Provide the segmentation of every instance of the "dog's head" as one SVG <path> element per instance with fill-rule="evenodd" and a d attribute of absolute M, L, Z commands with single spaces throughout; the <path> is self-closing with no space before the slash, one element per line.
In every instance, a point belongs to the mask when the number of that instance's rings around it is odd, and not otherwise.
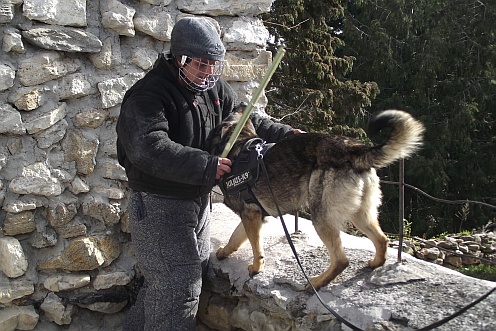
<path fill-rule="evenodd" d="M 232 113 L 226 118 L 213 130 L 212 135 L 211 154 L 216 155 L 221 155 L 224 149 L 235 130 L 238 123 L 242 118 L 243 112 L 246 108 L 247 104 L 245 103 L 241 103 L 236 107 L 235 107 Z M 248 119 L 243 127 L 240 132 L 236 142 L 245 141 L 249 139 L 257 136 L 255 129 L 250 119 Z M 232 149 L 234 151 L 234 143 Z"/>

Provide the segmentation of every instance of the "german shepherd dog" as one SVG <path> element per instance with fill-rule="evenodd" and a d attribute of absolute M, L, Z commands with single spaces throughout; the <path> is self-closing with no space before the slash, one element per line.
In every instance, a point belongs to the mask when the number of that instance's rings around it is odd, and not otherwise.
<path fill-rule="evenodd" d="M 411 156 L 421 147 L 424 126 L 407 113 L 399 110 L 388 110 L 380 113 L 369 122 L 368 130 L 369 134 L 390 128 L 389 136 L 383 144 L 369 145 L 344 136 L 314 133 L 295 134 L 281 140 L 266 152 L 263 158 L 268 175 L 269 182 L 282 214 L 292 214 L 304 207 L 309 210 L 314 228 L 327 248 L 331 263 L 327 270 L 317 276 L 309 278 L 311 283 L 315 289 L 326 286 L 342 272 L 349 264 L 341 243 L 340 233 L 347 221 L 351 222 L 372 241 L 375 247 L 375 257 L 367 263 L 374 269 L 385 264 L 388 241 L 380 227 L 378 220 L 378 210 L 382 196 L 376 169 L 385 167 L 397 160 Z M 278 211 L 271 194 L 265 175 L 261 174 L 259 180 L 250 188 L 259 203 L 246 203 L 239 194 L 226 195 L 224 188 L 224 203 L 241 217 L 241 221 L 231 236 L 226 246 L 218 248 L 216 255 L 219 260 L 226 258 L 241 247 L 248 238 L 253 252 L 253 263 L 248 266 L 250 277 L 264 270 L 264 253 L 261 237 L 263 214 L 262 207 L 270 216 L 278 217 Z M 242 115 L 240 111 L 233 113 L 214 129 L 212 144 L 212 154 L 220 155 L 228 141 Z M 246 142 L 257 135 L 251 121 L 248 119 L 227 157 L 234 161 Z"/>

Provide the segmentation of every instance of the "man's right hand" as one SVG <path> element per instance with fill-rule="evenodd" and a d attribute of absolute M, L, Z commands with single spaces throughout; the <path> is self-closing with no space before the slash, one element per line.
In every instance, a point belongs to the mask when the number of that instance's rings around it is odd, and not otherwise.
<path fill-rule="evenodd" d="M 226 158 L 221 158 L 219 157 L 218 161 L 216 177 L 216 180 L 218 180 L 226 173 L 230 173 L 232 163 L 230 159 Z"/>

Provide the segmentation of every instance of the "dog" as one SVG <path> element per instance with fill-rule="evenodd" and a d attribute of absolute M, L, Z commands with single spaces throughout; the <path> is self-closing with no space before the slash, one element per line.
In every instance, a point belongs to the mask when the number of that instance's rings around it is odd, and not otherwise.
<path fill-rule="evenodd" d="M 215 254 L 219 260 L 227 258 L 249 240 L 253 253 L 253 262 L 247 267 L 251 277 L 263 271 L 265 262 L 261 233 L 263 217 L 267 215 L 279 217 L 270 189 L 274 194 L 282 214 L 292 214 L 304 207 L 309 211 L 314 228 L 327 249 L 330 259 L 330 266 L 319 275 L 309 278 L 311 285 L 316 289 L 326 286 L 342 272 L 349 264 L 340 240 L 340 233 L 349 221 L 373 242 L 376 251 L 373 259 L 368 262 L 371 268 L 382 266 L 386 260 L 388 241 L 378 222 L 378 209 L 381 204 L 382 195 L 376 170 L 387 166 L 400 159 L 412 156 L 422 145 L 424 126 L 409 114 L 399 110 L 387 110 L 380 113 L 369 122 L 368 129 L 369 134 L 378 132 L 386 128 L 390 129 L 389 136 L 383 144 L 368 144 L 344 136 L 316 133 L 304 133 L 291 135 L 279 141 L 268 150 L 263 157 L 269 181 L 262 175 L 250 188 L 257 201 L 247 203 L 240 193 L 226 194 L 225 186 L 220 186 L 224 196 L 224 204 L 241 217 L 241 222 L 234 231 L 225 247 L 220 247 Z M 212 153 L 220 156 L 242 115 L 241 111 L 235 111 L 213 130 Z M 234 164 L 238 155 L 247 141 L 257 136 L 251 120 L 247 120 L 227 156 Z M 307 283 L 307 290 L 312 288 Z"/>

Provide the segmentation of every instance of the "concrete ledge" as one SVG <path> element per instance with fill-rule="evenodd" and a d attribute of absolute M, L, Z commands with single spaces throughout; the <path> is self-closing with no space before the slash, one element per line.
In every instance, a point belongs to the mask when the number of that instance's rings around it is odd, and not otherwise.
<path fill-rule="evenodd" d="M 266 270 L 253 278 L 248 277 L 247 265 L 251 260 L 251 248 L 248 244 L 227 260 L 218 261 L 214 253 L 219 246 L 227 243 L 230 235 L 239 222 L 239 218 L 221 203 L 214 203 L 212 215 L 212 252 L 208 277 L 205 283 L 199 318 L 208 330 L 350 330 L 347 326 L 342 325 L 319 301 L 315 295 L 304 291 L 306 281 L 298 266 L 284 235 L 280 220 L 274 219 L 264 227 L 265 241 Z M 361 329 L 372 330 L 412 330 L 426 326 L 452 314 L 492 289 L 496 283 L 468 277 L 455 271 L 402 254 L 404 262 L 397 263 L 397 250 L 390 249 L 386 266 L 373 270 L 367 267 L 367 262 L 373 255 L 373 245 L 368 239 L 341 234 L 350 265 L 332 284 L 320 290 L 319 294 L 326 304 L 347 320 Z M 329 264 L 328 256 L 310 221 L 299 218 L 299 228 L 302 233 L 292 235 L 300 259 L 309 277 L 319 273 Z M 496 330 L 496 295 L 494 294 L 473 308 L 435 330 L 452 330 L 464 328 L 468 330 Z M 285 218 L 288 231 L 294 232 L 294 216 L 289 216 Z"/>

